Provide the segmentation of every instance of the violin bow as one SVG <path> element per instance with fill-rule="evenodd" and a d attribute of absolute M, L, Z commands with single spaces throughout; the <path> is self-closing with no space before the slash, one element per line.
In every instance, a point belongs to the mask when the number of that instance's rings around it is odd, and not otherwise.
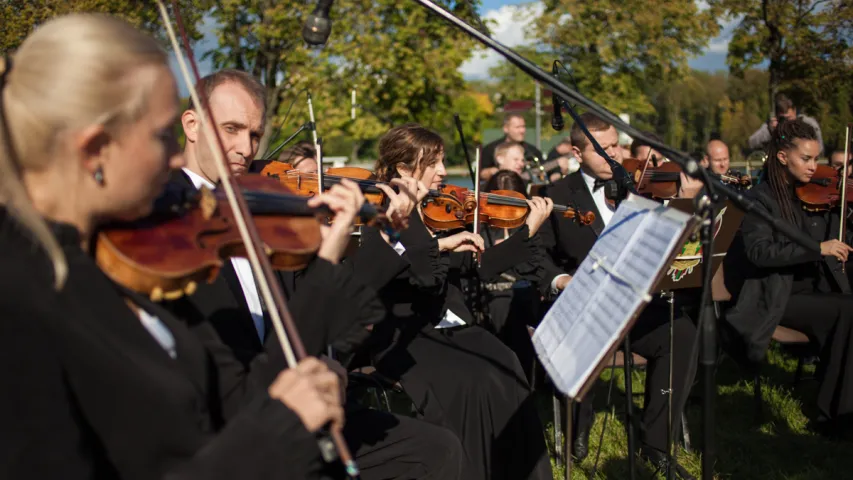
<path fill-rule="evenodd" d="M 312 127 L 312 136 L 315 150 L 317 166 L 318 193 L 322 194 L 324 190 L 323 179 L 324 174 L 323 170 L 322 151 L 322 147 L 318 139 L 316 124 L 312 100 L 310 91 L 307 96 L 307 102 L 310 120 Z"/>
<path fill-rule="evenodd" d="M 480 231 L 480 220 L 479 216 L 480 210 L 480 180 L 479 182 L 480 167 L 481 147 L 477 146 L 475 150 L 475 177 L 473 178 L 475 190 L 475 204 L 473 228 L 473 234 L 478 235 Z M 474 256 L 476 260 L 478 267 L 481 265 L 481 252 L 474 252 Z"/>
<path fill-rule="evenodd" d="M 848 170 L 848 160 L 850 141 L 851 129 L 853 129 L 853 124 L 848 124 L 845 133 L 844 161 L 842 170 L 840 216 L 839 241 L 846 244 L 847 216 L 847 196 Z M 846 273 L 846 269 L 845 262 L 841 262 L 842 273 Z"/>
<path fill-rule="evenodd" d="M 169 15 L 163 0 L 156 0 L 163 23 L 174 51 L 182 75 L 194 104 L 198 106 L 202 127 L 206 129 L 205 138 L 214 157 L 216 168 L 229 205 L 233 211 L 238 230 L 247 251 L 247 255 L 264 303 L 268 306 L 267 311 L 290 368 L 296 367 L 298 361 L 307 356 L 299 335 L 280 287 L 274 288 L 275 283 L 273 270 L 255 225 L 250 220 L 249 209 L 235 178 L 231 173 L 225 158 L 222 140 L 215 127 L 215 121 L 206 95 L 199 96 L 195 86 L 201 78 L 176 0 L 171 2 L 187 58 L 192 66 L 193 78 L 181 53 L 181 47 L 173 30 Z M 320 448 L 325 461 L 330 462 L 334 460 L 334 448 L 343 463 L 348 474 L 354 478 L 358 476 L 359 472 L 339 429 L 331 429 L 330 434 L 334 447 L 330 446 L 327 438 L 319 438 Z"/>

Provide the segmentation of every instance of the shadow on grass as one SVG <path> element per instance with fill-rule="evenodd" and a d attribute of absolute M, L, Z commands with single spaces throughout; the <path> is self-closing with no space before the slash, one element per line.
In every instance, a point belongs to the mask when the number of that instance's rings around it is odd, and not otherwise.
<path fill-rule="evenodd" d="M 817 383 L 811 379 L 792 386 L 797 358 L 786 355 L 781 349 L 772 349 L 761 368 L 763 409 L 760 419 L 756 418 L 753 391 L 754 374 L 745 371 L 729 360 L 723 361 L 717 371 L 718 392 L 715 405 L 716 478 L 733 479 L 824 479 L 849 478 L 853 465 L 853 443 L 829 440 L 809 430 L 809 420 L 817 413 L 814 404 Z M 601 457 L 595 478 L 628 479 L 627 442 L 624 425 L 624 377 L 621 371 L 616 371 L 612 398 L 617 418 L 610 417 L 602 443 Z M 590 478 L 605 412 L 609 410 L 606 401 L 608 383 L 611 373 L 606 371 L 594 388 L 596 419 L 590 438 L 590 455 L 584 462 L 572 466 L 572 479 Z M 695 395 L 688 405 L 687 413 L 694 453 L 678 452 L 678 462 L 698 478 L 701 473 L 702 427 L 701 397 Z M 550 393 L 541 392 L 540 413 L 548 424 L 549 446 L 553 450 L 553 431 Z M 655 478 L 653 469 L 638 459 L 636 479 Z M 632 385 L 635 392 L 642 392 L 644 376 L 634 373 Z M 814 367 L 807 367 L 803 376 L 806 380 L 814 374 Z M 639 412 L 642 396 L 634 396 L 634 404 Z M 555 478 L 563 478 L 561 469 L 555 472 Z"/>

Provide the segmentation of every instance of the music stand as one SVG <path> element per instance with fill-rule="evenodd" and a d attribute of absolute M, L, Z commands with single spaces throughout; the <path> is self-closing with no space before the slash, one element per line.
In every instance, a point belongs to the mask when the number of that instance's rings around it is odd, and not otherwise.
<path fill-rule="evenodd" d="M 631 194 L 620 206 L 565 290 L 559 296 L 536 330 L 533 341 L 538 357 L 558 390 L 567 395 L 569 406 L 574 399 L 581 399 L 592 386 L 636 320 L 669 266 L 697 223 L 695 217 L 675 209 L 667 208 L 656 202 Z M 566 460 L 567 476 L 571 465 L 571 454 L 567 451 Z M 571 432 L 571 412 L 567 412 L 567 430 Z"/>
<path fill-rule="evenodd" d="M 672 403 L 673 393 L 672 376 L 674 357 L 673 335 L 675 314 L 675 294 L 677 290 L 701 288 L 704 276 L 703 270 L 701 244 L 696 231 L 684 245 L 667 270 L 666 274 L 656 288 L 667 300 L 670 306 L 670 342 L 669 389 L 662 394 L 668 394 L 668 424 L 666 453 L 668 461 L 665 476 L 668 480 L 672 478 L 672 464 L 677 460 L 677 449 L 673 449 L 673 420 Z M 727 252 L 736 235 L 744 216 L 742 211 L 734 207 L 730 201 L 726 201 L 724 205 L 718 210 L 712 231 L 714 236 L 712 260 L 712 276 L 721 273 L 720 268 Z M 694 199 L 678 198 L 669 201 L 668 206 L 688 214 L 696 215 Z"/>

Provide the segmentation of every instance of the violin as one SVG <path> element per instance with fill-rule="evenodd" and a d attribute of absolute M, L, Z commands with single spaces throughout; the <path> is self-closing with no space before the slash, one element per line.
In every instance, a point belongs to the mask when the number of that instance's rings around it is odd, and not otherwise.
<path fill-rule="evenodd" d="M 259 165 L 261 175 L 277 179 L 291 191 L 297 195 L 312 197 L 320 193 L 317 173 L 306 173 L 295 169 L 291 164 L 277 161 L 270 161 L 265 164 Z M 323 175 L 323 191 L 327 190 L 345 178 L 352 180 L 359 186 L 365 197 L 366 202 L 376 206 L 384 205 L 385 197 L 384 192 L 375 186 L 384 182 L 375 181 L 375 176 L 370 170 L 354 167 L 328 168 Z"/>
<path fill-rule="evenodd" d="M 810 211 L 827 211 L 837 207 L 841 204 L 842 198 L 841 186 L 843 173 L 828 165 L 817 165 L 817 168 L 809 183 L 800 185 L 795 188 L 795 192 L 797 196 L 803 204 L 804 209 Z M 851 199 L 851 183 L 848 176 L 846 200 L 849 203 Z"/>
<path fill-rule="evenodd" d="M 487 193 L 481 192 L 476 200 L 474 192 L 466 188 L 453 185 L 443 184 L 438 188 L 438 195 L 430 195 L 425 198 L 422 204 L 424 223 L 434 231 L 461 228 L 474 222 L 475 211 L 479 210 L 478 222 L 501 228 L 515 228 L 523 225 L 530 210 L 526 197 L 521 193 L 509 190 L 497 190 Z M 582 212 L 574 206 L 554 205 L 554 210 L 566 218 L 573 219 L 584 225 L 588 225 L 595 221 L 595 214 L 591 212 Z"/>
<path fill-rule="evenodd" d="M 477 204 L 474 193 L 467 188 L 444 184 L 438 189 L 429 191 L 423 203 L 424 220 L 427 226 L 437 231 L 464 227 L 473 222 Z M 525 196 L 515 191 L 496 191 L 480 194 L 480 221 L 496 227 L 505 228 L 515 228 L 523 224 L 529 211 Z M 375 175 L 369 170 L 353 167 L 327 169 L 323 176 L 324 188 L 329 188 L 344 178 L 348 178 L 356 182 L 364 193 L 366 201 L 374 205 L 382 205 L 385 200 L 384 192 L 375 186 L 386 183 L 375 180 Z M 298 171 L 287 163 L 272 161 L 261 168 L 261 174 L 277 179 L 298 195 L 313 196 L 319 192 L 317 175 Z M 555 205 L 553 210 L 568 218 L 576 218 L 584 225 L 591 224 L 595 218 L 595 214 L 591 212 L 581 214 L 576 207 Z"/>
<path fill-rule="evenodd" d="M 752 178 L 749 174 L 733 170 L 728 170 L 725 174 L 717 176 L 721 181 L 743 189 L 749 189 L 752 185 Z"/>
<path fill-rule="evenodd" d="M 194 293 L 199 282 L 212 282 L 226 259 L 230 257 L 245 257 L 247 253 L 235 224 L 233 211 L 220 190 L 196 189 L 188 187 L 170 187 L 155 201 L 154 212 L 143 220 L 108 224 L 96 236 L 95 257 L 102 270 L 115 281 L 133 290 L 149 295 L 153 301 L 172 300 Z M 295 195 L 278 181 L 258 175 L 247 174 L 236 178 L 263 243 L 272 267 L 278 270 L 298 270 L 304 268 L 320 248 L 322 238 L 318 218 L 331 214 L 327 208 L 312 208 L 307 205 L 308 198 Z M 369 223 L 376 223 L 382 216 L 373 206 L 366 205 L 359 214 Z"/>
<path fill-rule="evenodd" d="M 621 165 L 632 175 L 637 191 L 641 195 L 663 200 L 675 198 L 678 194 L 679 183 L 682 169 L 676 162 L 664 162 L 656 165 L 650 160 L 641 160 L 634 158 L 625 158 Z M 717 176 L 719 180 L 725 183 L 746 188 L 752 184 L 750 176 L 730 171 L 726 174 Z"/>

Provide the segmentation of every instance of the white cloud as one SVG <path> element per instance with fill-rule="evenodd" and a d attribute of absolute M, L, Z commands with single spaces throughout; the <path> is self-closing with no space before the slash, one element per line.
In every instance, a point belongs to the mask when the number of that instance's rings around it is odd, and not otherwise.
<path fill-rule="evenodd" d="M 529 4 L 511 5 L 504 5 L 498 8 L 486 11 L 482 16 L 484 20 L 489 23 L 492 38 L 509 47 L 532 44 L 533 38 L 527 35 L 527 29 L 536 18 L 541 15 L 544 10 L 544 5 L 540 0 Z M 498 65 L 502 57 L 491 49 L 480 48 L 476 50 L 469 59 L 459 69 L 467 79 L 481 79 L 487 77 L 489 68 Z"/>
<path fill-rule="evenodd" d="M 732 38 L 733 32 L 742 19 L 742 15 L 738 17 L 724 20 L 721 24 L 720 34 L 709 42 L 709 44 L 704 53 L 720 53 L 724 54 L 728 52 L 728 46 Z"/>

